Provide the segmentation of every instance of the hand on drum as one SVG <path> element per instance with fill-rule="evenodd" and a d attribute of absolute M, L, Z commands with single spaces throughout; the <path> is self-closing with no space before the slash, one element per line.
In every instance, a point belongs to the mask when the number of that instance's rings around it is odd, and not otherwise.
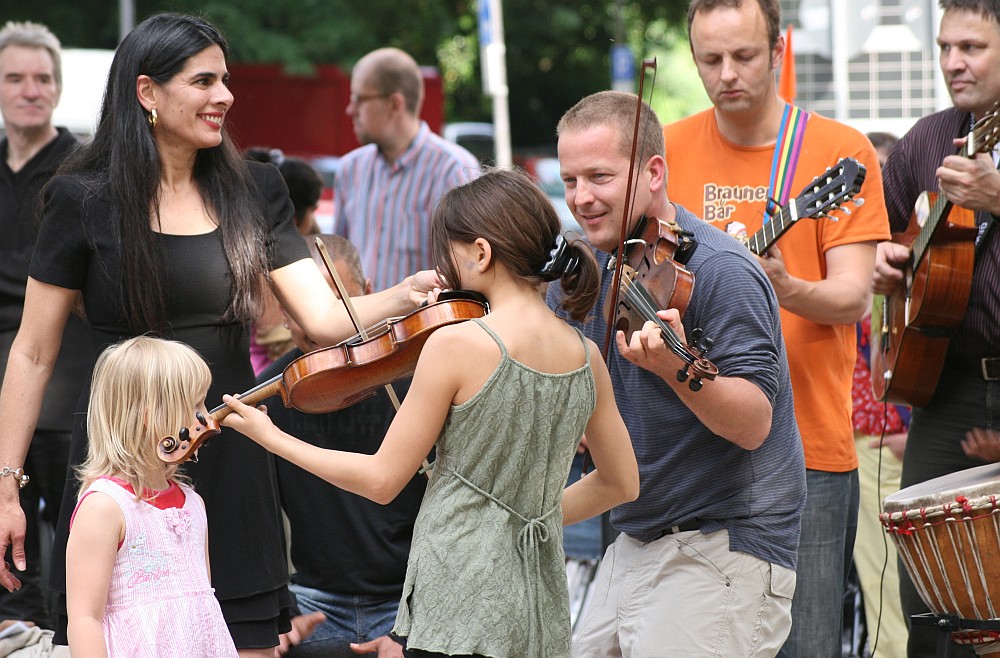
<path fill-rule="evenodd" d="M 1000 462 L 1000 432 L 993 430 L 981 428 L 974 428 L 966 433 L 966 437 L 962 442 L 962 449 L 967 456 L 980 459 L 986 462 Z"/>

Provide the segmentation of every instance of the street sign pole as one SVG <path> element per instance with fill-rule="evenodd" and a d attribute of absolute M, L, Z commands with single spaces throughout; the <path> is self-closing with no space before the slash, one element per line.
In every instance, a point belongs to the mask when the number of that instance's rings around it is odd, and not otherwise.
<path fill-rule="evenodd" d="M 478 0 L 479 4 L 478 8 L 481 64 L 484 92 L 492 98 L 496 166 L 509 167 L 512 163 L 512 156 L 508 99 L 509 95 L 507 83 L 501 0 Z"/>

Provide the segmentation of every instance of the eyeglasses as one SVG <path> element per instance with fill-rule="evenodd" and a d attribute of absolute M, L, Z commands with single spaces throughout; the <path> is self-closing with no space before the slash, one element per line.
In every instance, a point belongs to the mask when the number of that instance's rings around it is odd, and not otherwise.
<path fill-rule="evenodd" d="M 350 104 L 357 107 L 370 100 L 388 98 L 388 94 L 373 93 L 375 94 L 351 94 L 349 98 Z"/>

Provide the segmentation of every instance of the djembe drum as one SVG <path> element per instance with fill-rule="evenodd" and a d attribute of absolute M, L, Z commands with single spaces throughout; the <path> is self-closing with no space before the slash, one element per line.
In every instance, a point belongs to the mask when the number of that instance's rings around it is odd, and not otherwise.
<path fill-rule="evenodd" d="M 893 539 L 905 567 L 924 602 L 936 615 L 952 615 L 971 620 L 991 620 L 1000 617 L 1000 482 L 1000 464 L 990 464 L 939 477 L 904 489 L 885 498 L 880 521 Z M 1000 632 L 989 630 L 961 630 L 951 634 L 955 643 L 976 645 L 979 654 L 1000 652 Z"/>

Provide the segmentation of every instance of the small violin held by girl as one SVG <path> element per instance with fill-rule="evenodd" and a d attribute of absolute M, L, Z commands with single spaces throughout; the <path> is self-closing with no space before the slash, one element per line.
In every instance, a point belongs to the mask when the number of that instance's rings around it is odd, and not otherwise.
<path fill-rule="evenodd" d="M 438 458 L 416 522 L 404 590 L 394 632 L 406 644 L 408 656 L 429 652 L 450 655 L 530 656 L 569 656 L 571 631 L 560 526 L 593 516 L 638 496 L 638 472 L 629 437 L 614 400 L 610 377 L 597 347 L 547 308 L 538 288 L 545 281 L 560 280 L 567 292 L 563 306 L 573 318 L 584 318 L 597 300 L 599 271 L 587 244 L 562 238 L 555 209 L 534 182 L 519 171 L 495 170 L 446 194 L 433 218 L 432 239 L 440 274 L 453 287 L 477 291 L 489 299 L 491 311 L 487 316 L 441 328 L 428 337 L 419 358 L 411 387 L 379 450 L 373 456 L 327 450 L 304 443 L 274 427 L 265 413 L 229 395 L 224 398 L 233 412 L 222 421 L 276 454 L 342 488 L 382 503 L 395 497 L 434 446 Z M 596 468 L 563 492 L 573 456 L 585 433 Z M 489 590 L 489 601 L 478 594 Z"/>

